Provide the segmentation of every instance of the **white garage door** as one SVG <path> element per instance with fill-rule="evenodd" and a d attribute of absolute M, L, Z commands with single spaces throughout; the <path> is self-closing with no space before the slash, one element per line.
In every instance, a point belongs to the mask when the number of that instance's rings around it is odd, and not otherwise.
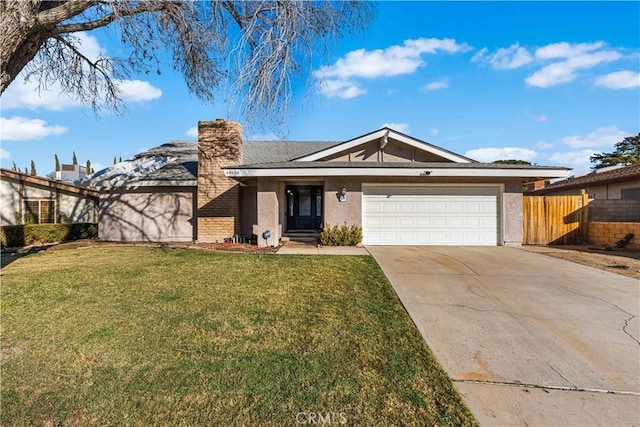
<path fill-rule="evenodd" d="M 498 245 L 498 187 L 375 187 L 363 186 L 363 243 L 370 245 Z"/>

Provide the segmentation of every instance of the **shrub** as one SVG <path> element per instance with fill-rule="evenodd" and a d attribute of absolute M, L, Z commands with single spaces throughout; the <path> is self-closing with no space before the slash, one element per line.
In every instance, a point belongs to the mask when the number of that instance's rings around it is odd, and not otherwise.
<path fill-rule="evenodd" d="M 17 211 L 13 214 L 16 225 L 17 224 L 23 224 L 23 220 L 25 225 L 26 224 L 35 224 L 37 223 L 37 219 L 34 213 L 28 211 L 24 213 L 24 218 L 22 212 L 23 211 Z"/>
<path fill-rule="evenodd" d="M 338 227 L 338 225 L 331 227 L 326 225 L 323 229 L 320 236 L 321 244 L 327 246 L 357 246 L 362 240 L 363 236 L 362 227 L 355 225 L 348 226 L 345 221 L 342 226 Z"/>
<path fill-rule="evenodd" d="M 98 231 L 97 224 L 85 223 L 78 223 L 72 224 L 68 223 L 58 224 L 32 224 L 8 226 L 1 227 L 0 232 L 0 241 L 4 247 L 19 247 L 37 244 L 52 243 L 90 238 L 97 238 Z"/>

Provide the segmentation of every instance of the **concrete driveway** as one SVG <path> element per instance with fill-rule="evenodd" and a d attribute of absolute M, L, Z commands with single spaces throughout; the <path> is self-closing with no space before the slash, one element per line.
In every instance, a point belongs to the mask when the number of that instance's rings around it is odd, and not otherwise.
<path fill-rule="evenodd" d="M 640 281 L 516 248 L 496 247 L 459 247 L 377 246 L 367 248 L 380 265 L 429 346 L 454 382 L 472 411 L 483 425 L 560 425 L 564 426 L 593 425 L 640 425 Z"/>

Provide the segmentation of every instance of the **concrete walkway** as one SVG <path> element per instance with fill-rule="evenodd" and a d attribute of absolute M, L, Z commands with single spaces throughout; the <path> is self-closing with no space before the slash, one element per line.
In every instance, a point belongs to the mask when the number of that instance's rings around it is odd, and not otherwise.
<path fill-rule="evenodd" d="M 501 425 L 616 426 L 640 425 L 640 281 L 565 261 L 513 248 L 497 247 L 368 247 L 392 284 L 405 307 L 430 347 L 482 425 Z"/>

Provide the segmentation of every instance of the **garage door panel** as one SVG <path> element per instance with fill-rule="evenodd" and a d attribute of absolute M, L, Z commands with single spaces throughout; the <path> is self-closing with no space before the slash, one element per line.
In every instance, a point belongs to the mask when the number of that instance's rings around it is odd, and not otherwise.
<path fill-rule="evenodd" d="M 380 244 L 472 245 L 497 245 L 498 219 L 497 187 L 387 187 L 381 188 L 365 187 L 362 206 L 364 239 L 364 244 Z"/>

